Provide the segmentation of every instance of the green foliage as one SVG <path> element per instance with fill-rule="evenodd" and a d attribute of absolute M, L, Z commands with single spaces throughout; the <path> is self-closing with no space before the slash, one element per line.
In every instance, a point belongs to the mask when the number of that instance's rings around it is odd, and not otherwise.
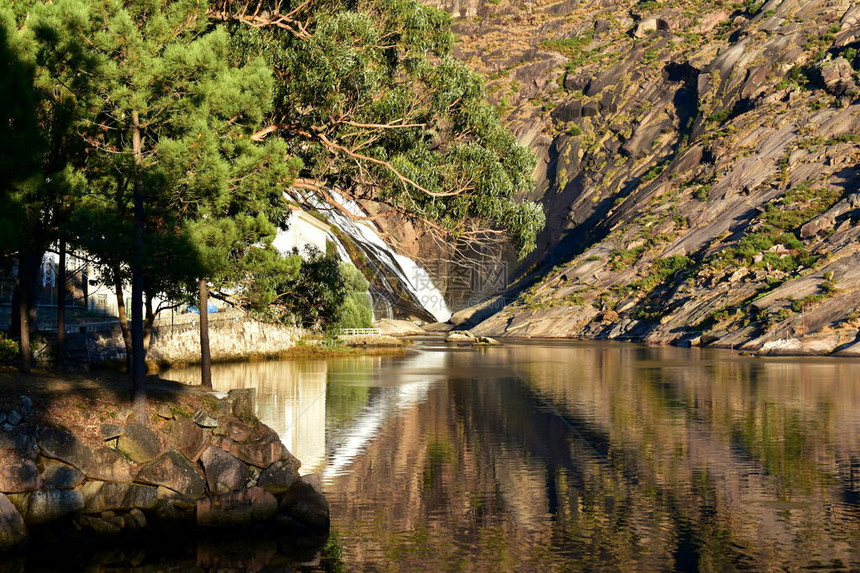
<path fill-rule="evenodd" d="M 701 185 L 696 188 L 694 192 L 696 199 L 702 202 L 706 202 L 708 198 L 711 188 L 711 184 Z"/>
<path fill-rule="evenodd" d="M 712 260 L 711 264 L 719 267 L 730 263 L 743 264 L 757 268 L 766 268 L 791 273 L 801 266 L 812 267 L 818 258 L 808 252 L 804 244 L 795 233 L 802 225 L 831 206 L 839 197 L 839 193 L 828 188 L 813 188 L 806 184 L 801 184 L 789 189 L 782 197 L 768 203 L 755 222 L 755 231 L 749 232 L 740 239 L 735 247 L 725 249 Z M 777 253 L 769 249 L 781 244 L 790 253 Z M 757 256 L 762 258 L 755 262 Z"/>
<path fill-rule="evenodd" d="M 277 132 L 305 165 L 300 175 L 327 188 L 337 188 L 346 198 L 371 198 L 381 205 L 413 217 L 429 219 L 455 237 L 475 228 L 507 230 L 522 255 L 534 248 L 535 236 L 545 223 L 542 210 L 534 203 L 516 201 L 516 194 L 529 188 L 535 159 L 501 124 L 496 109 L 486 101 L 486 89 L 480 77 L 450 55 L 452 44 L 450 15 L 414 0 L 370 0 L 361 4 L 309 3 L 296 15 L 309 22 L 306 35 L 274 27 L 261 29 L 236 25 L 232 30 L 233 52 L 242 63 L 262 55 L 274 70 L 276 81 L 272 120 L 283 127 Z"/>
<path fill-rule="evenodd" d="M 690 267 L 693 262 L 688 257 L 681 255 L 674 255 L 666 258 L 658 258 L 653 261 L 647 275 L 631 284 L 631 288 L 647 293 L 650 292 L 660 284 L 680 271 L 684 271 Z"/>
<path fill-rule="evenodd" d="M 753 15 L 759 12 L 765 2 L 758 0 L 748 0 L 745 2 L 739 2 L 734 5 L 734 9 L 743 11 L 748 14 Z"/>
<path fill-rule="evenodd" d="M 108 279 L 128 280 L 134 248 L 133 196 L 144 198 L 143 272 L 147 296 L 189 297 L 200 276 L 257 313 L 297 317 L 302 324 L 326 326 L 341 319 L 367 323 L 367 307 L 357 297 L 346 303 L 349 279 L 331 256 L 281 257 L 270 247 L 277 228 L 287 224 L 288 208 L 282 194 L 298 174 L 353 199 L 366 198 L 404 215 L 429 220 L 455 237 L 473 238 L 472 230 L 507 231 L 522 256 L 532 249 L 545 218 L 539 205 L 515 199 L 530 188 L 535 157 L 502 126 L 479 77 L 452 57 L 451 17 L 416 0 L 321 1 L 300 4 L 295 14 L 308 24 L 300 33 L 275 26 L 258 28 L 230 20 L 229 9 L 242 3 L 226 1 L 227 11 L 212 19 L 207 3 L 196 0 L 145 1 L 119 0 L 25 0 L 0 9 L 0 187 L 0 255 L 9 256 L 26 249 L 37 255 L 61 235 L 96 258 Z"/>
<path fill-rule="evenodd" d="M 17 342 L 8 338 L 0 332 L 0 363 L 7 363 L 15 360 L 19 352 L 19 346 Z"/>
<path fill-rule="evenodd" d="M 810 84 L 809 73 L 808 69 L 800 65 L 794 65 L 786 75 L 786 77 L 776 84 L 775 89 L 780 90 L 792 87 L 800 89 L 810 89 Z"/>
<path fill-rule="evenodd" d="M 340 328 L 368 328 L 372 326 L 373 315 L 368 292 L 369 283 L 358 269 L 350 264 L 341 262 L 341 272 L 344 278 L 346 294 L 339 311 L 339 318 L 336 325 Z"/>
<path fill-rule="evenodd" d="M 336 256 L 324 254 L 312 247 L 308 247 L 303 259 L 296 250 L 292 256 L 274 258 L 268 271 L 252 283 L 260 290 L 254 291 L 256 295 L 248 301 L 256 315 L 267 321 L 299 325 L 304 327 L 327 330 L 338 324 L 344 310 L 344 302 L 353 289 L 360 285 L 352 271 L 345 271 Z"/>
<path fill-rule="evenodd" d="M 542 40 L 540 44 L 543 49 L 556 52 L 570 59 L 576 59 L 585 47 L 592 43 L 593 39 L 593 30 L 584 34 L 558 40 Z"/>
<path fill-rule="evenodd" d="M 707 121 L 714 124 L 721 125 L 723 124 L 732 117 L 732 110 L 727 108 L 713 112 L 707 119 Z"/>
<path fill-rule="evenodd" d="M 582 130 L 579 126 L 575 124 L 571 124 L 567 129 L 567 134 L 574 137 L 579 136 L 582 134 Z"/>
<path fill-rule="evenodd" d="M 661 163 L 654 166 L 641 176 L 641 182 L 646 183 L 651 181 L 657 178 L 667 167 L 668 163 Z"/>
<path fill-rule="evenodd" d="M 567 38 L 555 40 L 545 40 L 541 41 L 540 45 L 543 49 L 561 54 L 568 59 L 565 68 L 567 72 L 574 72 L 587 62 L 601 55 L 601 48 L 586 49 L 594 41 L 594 34 L 593 30 L 589 30 L 579 35 Z"/>
<path fill-rule="evenodd" d="M 159 294 L 175 299 L 191 294 L 199 276 L 208 276 L 222 289 L 246 282 L 252 261 L 269 260 L 255 252 L 271 243 L 277 225 L 284 225 L 288 211 L 282 192 L 300 165 L 294 160 L 285 161 L 286 143 L 276 139 L 257 144 L 249 136 L 260 127 L 265 114 L 271 110 L 274 79 L 264 60 L 256 57 L 239 66 L 233 64 L 229 36 L 224 28 L 210 25 L 205 4 L 182 0 L 160 5 L 113 0 L 62 0 L 35 6 L 30 16 L 43 82 L 69 90 L 68 98 L 86 97 L 86 108 L 72 118 L 72 126 L 89 146 L 76 194 L 79 200 L 70 217 L 69 229 L 74 241 L 110 270 L 109 276 L 127 276 L 132 249 L 132 188 L 139 187 L 145 196 L 144 274 L 147 296 Z M 134 146 L 134 114 L 139 117 L 141 144 L 138 155 Z M 87 77 L 87 84 L 72 90 L 78 77 Z"/>
<path fill-rule="evenodd" d="M 614 271 L 622 270 L 631 266 L 637 261 L 648 248 L 645 246 L 640 246 L 632 249 L 614 250 L 609 254 L 609 266 Z"/>

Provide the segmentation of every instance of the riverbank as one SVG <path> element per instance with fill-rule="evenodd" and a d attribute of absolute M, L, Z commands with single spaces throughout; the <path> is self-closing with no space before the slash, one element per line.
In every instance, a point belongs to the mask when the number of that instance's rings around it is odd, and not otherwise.
<path fill-rule="evenodd" d="M 233 390 L 222 396 L 152 376 L 148 381 L 148 401 L 145 420 L 138 420 L 131 410 L 127 378 L 113 373 L 59 376 L 42 371 L 26 377 L 8 369 L 0 370 L 0 547 L 7 551 L 45 542 L 46 534 L 91 543 L 178 528 L 191 539 L 195 531 L 238 530 L 253 526 L 290 536 L 310 534 L 325 542 L 329 510 L 313 476 L 299 477 L 300 462 L 283 445 L 276 432 L 256 419 L 254 390 Z"/>

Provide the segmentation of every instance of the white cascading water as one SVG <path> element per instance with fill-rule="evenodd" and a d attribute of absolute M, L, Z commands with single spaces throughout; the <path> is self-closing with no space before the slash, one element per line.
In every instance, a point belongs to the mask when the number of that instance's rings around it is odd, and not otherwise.
<path fill-rule="evenodd" d="M 382 264 L 403 286 L 409 292 L 416 302 L 439 322 L 447 321 L 452 316 L 443 296 L 433 282 L 427 271 L 410 258 L 397 253 L 384 241 L 371 221 L 360 219 L 367 216 L 356 203 L 342 197 L 334 191 L 329 191 L 330 195 L 352 215 L 358 219 L 353 219 L 338 210 L 329 206 L 317 197 L 310 194 L 304 194 L 293 198 L 327 214 L 329 221 L 348 236 L 368 254 L 370 258 Z M 343 246 L 337 242 L 338 252 L 343 260 L 350 261 Z M 385 277 L 381 274 L 382 281 L 387 284 Z"/>

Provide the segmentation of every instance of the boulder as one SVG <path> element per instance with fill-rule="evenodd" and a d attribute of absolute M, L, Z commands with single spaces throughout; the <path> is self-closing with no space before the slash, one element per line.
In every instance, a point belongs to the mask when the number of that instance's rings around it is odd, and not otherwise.
<path fill-rule="evenodd" d="M 125 482 L 132 481 L 131 464 L 117 451 L 107 447 L 92 449 L 64 430 L 49 427 L 44 429 L 39 436 L 38 442 L 42 453 L 45 457 L 56 459 L 67 463 L 79 469 L 89 478 L 102 481 Z"/>
<path fill-rule="evenodd" d="M 195 462 L 199 459 L 201 455 L 209 445 L 203 430 L 196 424 L 186 417 L 181 416 L 168 423 L 165 432 L 170 443 L 190 461 Z"/>
<path fill-rule="evenodd" d="M 103 440 L 107 441 L 111 440 L 116 439 L 123 435 L 125 429 L 123 426 L 116 424 L 108 424 L 106 423 L 101 425 L 100 430 L 100 434 Z"/>
<path fill-rule="evenodd" d="M 245 442 L 253 435 L 254 428 L 234 417 L 226 417 L 221 419 L 219 426 L 212 432 L 216 435 L 225 436 L 236 442 Z"/>
<path fill-rule="evenodd" d="M 246 490 L 214 497 L 197 500 L 197 524 L 206 527 L 240 526 L 267 519 L 275 514 L 278 509 L 278 502 L 273 495 L 261 488 L 256 486 Z"/>
<path fill-rule="evenodd" d="M 196 501 L 160 485 L 157 489 L 157 503 L 155 509 L 155 514 L 161 519 L 166 521 L 191 523 L 195 522 Z"/>
<path fill-rule="evenodd" d="M 243 420 L 251 420 L 256 418 L 256 388 L 243 388 L 241 389 L 232 389 L 228 391 L 228 396 L 223 400 L 230 405 L 230 410 L 233 416 Z"/>
<path fill-rule="evenodd" d="M 145 463 L 155 458 L 159 453 L 161 449 L 157 435 L 150 429 L 143 424 L 138 422 L 132 422 L 126 427 L 124 432 L 119 438 L 117 444 L 117 449 L 133 461 L 137 463 Z"/>
<path fill-rule="evenodd" d="M 273 432 L 244 443 L 238 443 L 224 436 L 220 437 L 214 436 L 213 444 L 242 461 L 248 464 L 264 469 L 283 457 L 286 453 L 286 449 L 277 435 Z"/>
<path fill-rule="evenodd" d="M 26 511 L 23 516 L 26 524 L 39 524 L 53 521 L 82 510 L 85 505 L 83 492 L 76 490 L 42 490 L 29 494 L 26 507 Z"/>
<path fill-rule="evenodd" d="M 462 331 L 453 331 L 449 333 L 446 337 L 446 342 L 473 342 L 476 338 L 470 331 L 466 330 Z"/>
<path fill-rule="evenodd" d="M 21 395 L 18 400 L 18 408 L 24 416 L 29 416 L 33 411 L 33 402 L 31 397 L 25 395 Z"/>
<path fill-rule="evenodd" d="M 374 324 L 380 331 L 382 335 L 393 336 L 405 336 L 426 334 L 425 330 L 413 322 L 405 320 L 389 319 L 381 319 Z"/>
<path fill-rule="evenodd" d="M 192 418 L 193 422 L 199 426 L 203 428 L 214 428 L 218 426 L 218 420 L 214 417 L 209 414 L 204 410 L 200 409 L 195 412 Z"/>
<path fill-rule="evenodd" d="M 134 523 L 136 528 L 145 528 L 147 524 L 147 520 L 145 514 L 140 510 L 135 508 L 129 512 L 128 516 Z"/>
<path fill-rule="evenodd" d="M 551 117 L 560 122 L 568 122 L 582 117 L 582 102 L 577 99 L 572 99 L 557 107 L 551 113 Z M 450 323 L 458 325 L 467 321 L 470 316 L 461 319 L 463 310 L 451 316 Z"/>
<path fill-rule="evenodd" d="M 196 500 L 192 499 L 163 486 L 157 486 L 156 495 L 158 502 L 168 502 L 175 507 L 183 509 L 192 509 L 196 507 Z"/>
<path fill-rule="evenodd" d="M 833 95 L 838 96 L 844 96 L 850 94 L 857 90 L 857 85 L 854 79 L 854 71 L 850 63 L 844 57 L 839 57 L 821 65 L 820 70 L 822 81 L 827 91 Z"/>
<path fill-rule="evenodd" d="M 195 465 L 190 462 L 178 452 L 171 450 L 141 467 L 137 477 L 138 481 L 145 483 L 164 486 L 185 496 L 194 499 L 201 497 L 205 489 L 205 483 L 203 479 L 198 473 Z"/>
<path fill-rule="evenodd" d="M 294 481 L 289 489 L 281 498 L 278 509 L 279 514 L 284 514 L 303 525 L 312 528 L 327 529 L 330 523 L 328 503 L 321 490 L 319 479 L 315 474 L 300 477 Z"/>
<path fill-rule="evenodd" d="M 262 471 L 257 481 L 257 485 L 274 494 L 280 494 L 287 491 L 298 476 L 298 470 L 301 464 L 297 458 L 288 452 L 283 459 L 277 461 L 267 468 Z"/>
<path fill-rule="evenodd" d="M 41 485 L 40 473 L 34 461 L 26 457 L 19 450 L 3 449 L 0 453 L 0 492 L 7 493 L 13 493 L 28 492 L 38 490 Z"/>
<path fill-rule="evenodd" d="M 247 485 L 251 475 L 246 465 L 222 449 L 210 446 L 201 457 L 200 461 L 203 466 L 207 484 L 210 491 L 215 494 L 224 494 L 244 489 Z"/>
<path fill-rule="evenodd" d="M 92 450 L 91 455 L 80 469 L 85 474 L 87 478 L 106 481 L 119 482 L 128 482 L 132 481 L 132 469 L 130 463 L 125 459 L 121 453 L 114 449 L 105 447 Z"/>
<path fill-rule="evenodd" d="M 636 38 L 643 38 L 649 34 L 658 31 L 669 31 L 671 27 L 668 21 L 661 18 L 647 18 L 638 23 L 633 33 Z"/>
<path fill-rule="evenodd" d="M 43 470 L 41 475 L 43 486 L 52 489 L 73 489 L 80 485 L 84 480 L 84 476 L 82 472 L 74 467 L 58 461 L 47 458 L 42 458 L 42 462 Z"/>
<path fill-rule="evenodd" d="M 27 538 L 27 530 L 23 518 L 16 508 L 5 495 L 0 494 L 0 550 L 6 550 L 11 549 L 21 544 Z"/>
<path fill-rule="evenodd" d="M 159 417 L 167 420 L 171 420 L 175 417 L 173 412 L 171 408 L 168 404 L 163 403 L 159 403 L 156 407 L 156 413 Z"/>
<path fill-rule="evenodd" d="M 31 432 L 24 428 L 19 427 L 8 431 L 0 431 L 0 450 L 15 450 L 30 458 L 35 458 L 38 452 L 38 445 L 35 437 Z"/>
<path fill-rule="evenodd" d="M 155 487 L 128 483 L 116 483 L 100 481 L 90 481 L 83 486 L 82 491 L 84 498 L 84 512 L 91 513 L 114 510 L 127 510 L 132 508 L 149 509 L 155 506 L 157 499 Z"/>

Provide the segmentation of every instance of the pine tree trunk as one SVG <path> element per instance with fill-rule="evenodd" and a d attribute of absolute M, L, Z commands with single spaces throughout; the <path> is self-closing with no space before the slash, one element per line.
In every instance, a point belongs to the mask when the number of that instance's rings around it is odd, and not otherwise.
<path fill-rule="evenodd" d="M 29 320 L 26 300 L 27 298 L 26 293 L 24 273 L 21 272 L 21 266 L 19 263 L 19 269 L 17 283 L 18 293 L 18 304 L 19 326 L 20 330 L 19 339 L 20 341 L 19 348 L 21 363 L 20 370 L 25 373 L 29 373 L 31 369 L 30 358 L 30 339 Z"/>
<path fill-rule="evenodd" d="M 199 281 L 199 299 L 200 321 L 201 370 L 201 385 L 205 388 L 212 389 L 211 368 L 211 359 L 209 339 L 208 300 L 208 286 L 205 279 L 201 278 Z"/>
<path fill-rule="evenodd" d="M 121 276 L 119 270 L 119 265 L 114 268 L 114 285 L 117 302 L 117 312 L 121 331 L 124 343 L 126 354 L 126 360 L 127 370 L 131 373 L 131 358 L 132 354 L 131 337 L 126 307 Z"/>
<path fill-rule="evenodd" d="M 66 245 L 65 240 L 60 240 L 59 249 L 59 266 L 56 283 L 57 285 L 57 330 L 55 352 L 57 369 L 61 371 L 65 370 L 65 311 L 66 289 Z"/>
<path fill-rule="evenodd" d="M 131 325 L 132 358 L 131 362 L 132 394 L 133 406 L 140 422 L 145 422 L 146 393 L 145 388 L 146 370 L 144 348 L 144 311 L 143 306 L 144 268 L 144 201 L 141 174 L 137 171 L 134 176 L 133 191 L 134 238 L 131 270 L 132 278 Z M 139 170 L 142 160 L 142 141 L 138 111 L 131 111 L 132 129 L 132 142 L 134 162 Z"/>

